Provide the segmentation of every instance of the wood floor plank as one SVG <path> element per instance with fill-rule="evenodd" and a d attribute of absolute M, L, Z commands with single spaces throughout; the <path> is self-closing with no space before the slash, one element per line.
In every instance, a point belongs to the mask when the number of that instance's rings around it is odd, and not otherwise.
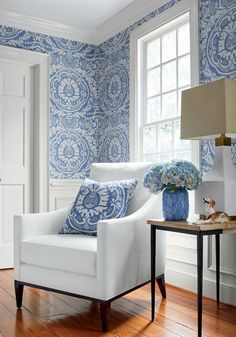
<path fill-rule="evenodd" d="M 170 318 L 168 318 L 159 314 L 158 315 L 153 324 L 156 324 L 169 331 L 177 334 L 178 335 L 192 337 L 197 337 L 197 331 L 195 331 L 175 321 Z M 120 306 L 121 308 L 125 308 L 125 310 L 127 310 L 133 315 L 137 315 L 146 318 L 149 322 L 150 320 L 151 314 L 150 310 L 148 310 L 135 303 L 124 298 L 120 298 L 112 305 Z"/>
<path fill-rule="evenodd" d="M 23 324 L 26 328 L 30 329 L 32 333 L 36 336 L 41 337 L 43 337 L 58 336 L 54 333 L 44 325 L 42 321 L 36 317 L 29 311 L 24 308 L 24 306 L 21 310 L 17 310 L 15 299 L 13 298 L 8 294 L 0 288 L 0 302 L 15 316 L 16 320 Z"/>
<path fill-rule="evenodd" d="M 154 322 L 150 322 L 150 286 L 148 285 L 133 292 L 113 302 L 111 307 L 109 332 L 103 333 L 100 326 L 100 312 L 98 303 L 36 289 L 25 287 L 22 310 L 16 310 L 13 278 L 13 270 L 0 271 L 0 337 L 77 337 L 175 337 L 179 336 L 186 337 L 197 337 L 197 309 L 196 294 L 167 285 L 167 299 L 163 300 L 157 289 L 156 304 L 156 318 Z M 203 298 L 203 331 L 205 337 L 236 337 L 236 307 L 221 304 L 217 306 L 214 300 Z"/>
<path fill-rule="evenodd" d="M 53 331 L 59 336 L 62 337 L 75 337 L 73 336 L 80 337 L 87 337 L 89 336 L 94 337 L 98 337 L 102 336 L 107 337 L 114 336 L 111 332 L 103 333 L 100 329 L 96 330 L 92 328 L 94 327 L 89 327 L 85 324 L 84 324 L 82 320 L 78 319 L 78 314 L 76 315 L 69 315 L 71 316 L 61 315 L 44 319 L 44 323 Z"/>
<path fill-rule="evenodd" d="M 87 327 L 91 327 L 90 326 L 99 331 L 101 329 L 100 324 L 100 311 L 98 303 L 96 303 L 59 294 L 54 295 L 64 301 L 78 311 L 83 318 L 83 322 L 87 324 Z M 144 336 L 142 333 L 138 332 L 136 328 L 130 327 L 127 322 L 127 316 L 123 317 L 121 314 L 118 318 L 115 314 L 113 310 L 111 310 L 110 317 L 110 331 L 117 336 L 135 336 L 139 337 Z M 123 323 L 121 326 L 121 319 Z"/>
<path fill-rule="evenodd" d="M 235 315 L 235 311 L 233 310 L 231 305 L 226 305 L 222 303 L 221 302 L 219 306 L 217 306 L 215 301 L 209 298 L 203 298 L 203 312 L 204 312 L 214 317 L 219 316 L 221 320 L 223 320 L 227 322 L 231 322 L 234 321 Z M 168 299 L 175 302 L 191 308 L 195 310 L 197 303 L 197 297 L 195 293 L 189 292 L 185 290 L 177 288 L 177 287 L 172 286 L 168 288 Z M 149 294 L 150 292 L 150 288 L 148 285 L 145 290 L 147 290 Z"/>
<path fill-rule="evenodd" d="M 20 337 L 35 337 L 35 335 L 23 324 L 17 320 L 15 318 L 13 314 L 1 303 L 0 304 L 0 332 L 6 337 L 11 337 L 15 336 Z"/>
<path fill-rule="evenodd" d="M 164 329 L 158 325 L 150 324 L 150 319 L 145 319 L 142 317 L 136 317 L 130 314 L 131 313 L 123 308 L 120 308 L 115 305 L 116 301 L 114 301 L 111 306 L 111 311 L 110 316 L 111 320 L 110 329 L 114 332 L 119 336 L 123 336 L 124 332 L 124 328 L 120 329 L 120 326 L 126 325 L 125 330 L 127 335 L 132 335 L 136 333 L 136 335 L 141 332 L 141 334 L 149 337 L 154 335 L 157 336 L 161 336 L 176 337 L 176 334 Z M 81 302 L 84 301 L 84 305 L 90 306 L 93 314 L 97 322 L 100 318 L 99 306 L 95 304 L 91 306 L 88 301 L 83 300 L 77 301 L 77 299 L 64 296 L 64 300 L 79 311 L 81 312 Z M 57 295 L 55 296 L 59 296 L 62 298 L 63 295 Z"/>
<path fill-rule="evenodd" d="M 195 330 L 197 329 L 197 304 L 195 310 L 174 302 L 170 300 L 162 301 L 157 300 L 156 303 L 157 315 L 162 315 L 166 317 L 171 317 L 175 320 L 182 324 Z M 220 315 L 217 317 L 213 317 L 203 312 L 203 331 L 209 331 L 211 337 L 217 337 L 221 334 L 228 336 L 236 335 L 236 326 L 234 322 L 229 323 L 224 321 L 220 319 Z M 136 291 L 126 295 L 125 297 L 132 301 L 133 301 L 146 308 L 150 308 L 150 300 L 147 301 L 147 292 L 141 288 Z"/>

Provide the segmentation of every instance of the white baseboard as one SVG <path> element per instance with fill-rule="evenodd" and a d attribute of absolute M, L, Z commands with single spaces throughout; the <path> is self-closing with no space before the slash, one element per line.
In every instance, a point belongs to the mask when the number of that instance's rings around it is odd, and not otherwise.
<path fill-rule="evenodd" d="M 180 270 L 176 270 L 167 268 L 165 273 L 166 275 L 166 283 L 191 291 L 196 292 L 197 286 L 197 277 L 194 275 L 188 274 L 185 272 L 181 272 Z M 220 290 L 220 294 L 221 294 L 220 298 L 223 303 L 227 303 L 235 306 L 236 300 L 236 288 L 231 285 L 221 283 Z M 216 284 L 214 281 L 204 278 L 203 285 L 203 293 L 206 297 L 214 299 L 216 298 Z"/>

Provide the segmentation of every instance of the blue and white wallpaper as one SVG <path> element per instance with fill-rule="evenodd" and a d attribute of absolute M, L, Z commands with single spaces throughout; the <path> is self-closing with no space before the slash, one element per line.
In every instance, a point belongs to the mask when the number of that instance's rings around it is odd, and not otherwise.
<path fill-rule="evenodd" d="M 130 61 L 129 57 L 130 47 L 130 33 L 138 27 L 160 14 L 177 3 L 182 0 L 171 0 L 166 4 L 154 11 L 137 22 L 103 43 L 100 47 L 101 52 L 104 56 L 103 67 L 104 67 L 103 76 L 101 80 L 102 93 L 101 96 L 101 117 L 100 115 L 101 130 L 99 139 L 100 141 L 100 157 L 101 161 L 107 161 L 112 162 L 129 160 L 129 65 Z"/>
<path fill-rule="evenodd" d="M 130 34 L 134 29 L 173 6 L 182 0 L 171 0 L 165 5 L 161 7 L 100 45 L 96 46 L 69 40 L 31 32 L 4 26 L 0 26 L 0 44 L 20 48 L 48 53 L 51 55 L 50 74 L 50 107 L 51 111 L 50 140 L 50 178 L 82 178 L 88 174 L 90 163 L 99 161 L 114 162 L 129 160 L 129 60 Z M 200 79 L 203 84 L 223 77 L 236 78 L 236 0 L 200 0 Z M 202 147 L 202 166 L 204 173 L 212 166 L 214 155 L 214 145 L 210 142 L 203 142 Z M 232 150 L 233 159 L 236 165 L 236 144 L 232 144 Z"/>
<path fill-rule="evenodd" d="M 95 162 L 99 161 L 99 132 L 100 94 L 98 84 L 101 65 L 102 64 L 95 46 L 83 43 L 26 31 L 4 26 L 0 26 L 0 44 L 8 46 L 51 54 L 50 63 L 50 178 L 82 178 L 87 174 L 91 162 Z"/>
<path fill-rule="evenodd" d="M 227 77 L 227 78 L 236 79 L 236 0 L 201 0 L 200 3 L 200 82 L 205 83 Z M 202 166 L 203 172 L 207 172 L 212 167 L 214 159 L 214 147 L 213 142 L 205 141 L 201 144 Z M 236 166 L 236 144 L 234 141 L 231 148 L 232 154 L 232 159 L 235 166 Z"/>

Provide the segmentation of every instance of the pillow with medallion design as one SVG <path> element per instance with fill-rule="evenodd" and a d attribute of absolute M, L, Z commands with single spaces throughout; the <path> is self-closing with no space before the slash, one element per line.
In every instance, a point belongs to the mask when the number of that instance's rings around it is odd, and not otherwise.
<path fill-rule="evenodd" d="M 138 182 L 138 179 L 134 179 L 106 182 L 97 182 L 86 178 L 84 182 L 81 186 L 71 210 L 63 227 L 59 232 L 59 234 L 81 234 L 95 236 L 97 235 L 97 224 L 99 220 L 118 218 L 124 217 L 126 215 L 129 203 L 133 195 L 136 186 Z"/>

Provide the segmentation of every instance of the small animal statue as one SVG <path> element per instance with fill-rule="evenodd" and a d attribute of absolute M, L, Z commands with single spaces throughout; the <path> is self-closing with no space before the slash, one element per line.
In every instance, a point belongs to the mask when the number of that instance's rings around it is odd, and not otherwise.
<path fill-rule="evenodd" d="M 224 212 L 215 211 L 214 207 L 216 203 L 213 199 L 208 198 L 204 198 L 203 201 L 205 205 L 205 217 L 202 223 L 227 223 L 231 222 L 231 220 L 230 216 L 226 215 L 228 214 Z"/>

